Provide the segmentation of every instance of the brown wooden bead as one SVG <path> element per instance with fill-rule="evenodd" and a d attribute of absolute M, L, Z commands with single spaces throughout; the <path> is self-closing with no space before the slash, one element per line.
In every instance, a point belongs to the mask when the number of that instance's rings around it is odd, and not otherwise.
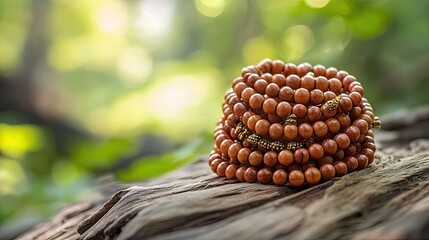
<path fill-rule="evenodd" d="M 309 90 L 306 89 L 301 87 L 302 88 L 299 88 L 295 91 L 294 98 L 295 103 L 307 105 L 305 104 L 308 104 L 310 100 L 310 94 Z"/>
<path fill-rule="evenodd" d="M 266 58 L 264 59 L 257 64 L 259 65 L 257 65 L 260 70 L 265 73 L 270 72 L 271 72 L 271 69 L 273 64 L 271 59 Z"/>
<path fill-rule="evenodd" d="M 310 157 L 309 151 L 305 148 L 300 148 L 296 150 L 295 150 L 294 154 L 293 152 L 294 159 L 297 164 L 303 164 L 307 163 Z"/>
<path fill-rule="evenodd" d="M 335 177 L 336 172 L 335 171 L 335 167 L 333 165 L 329 164 L 325 164 L 321 166 L 320 165 L 319 171 L 320 169 L 322 179 L 325 180 L 329 180 Z"/>
<path fill-rule="evenodd" d="M 282 73 L 284 69 L 284 62 L 280 60 L 274 60 L 273 62 L 272 60 L 272 64 L 271 73 L 273 74 Z"/>
<path fill-rule="evenodd" d="M 358 165 L 358 162 L 356 158 L 352 156 L 347 156 L 349 157 L 344 158 L 343 162 L 347 165 L 348 171 L 349 172 L 351 172 L 357 169 Z"/>
<path fill-rule="evenodd" d="M 216 146 L 220 148 L 221 143 L 226 139 L 229 139 L 228 135 L 224 134 L 220 134 L 222 135 L 217 136 L 215 140 L 215 142 Z"/>
<path fill-rule="evenodd" d="M 284 101 L 291 102 L 293 100 L 294 94 L 294 90 L 291 88 L 287 86 L 283 86 L 279 91 L 279 98 Z"/>
<path fill-rule="evenodd" d="M 282 125 L 278 123 L 273 123 L 275 124 L 271 124 L 269 128 L 269 135 L 272 139 L 277 140 L 279 140 L 283 135 L 283 127 Z"/>
<path fill-rule="evenodd" d="M 298 135 L 298 128 L 297 126 L 292 124 L 287 124 L 289 125 L 284 126 L 284 136 L 286 140 L 291 141 L 295 139 Z"/>
<path fill-rule="evenodd" d="M 306 63 L 302 63 L 298 65 L 297 66 L 297 72 L 298 76 L 302 77 L 306 75 L 307 73 L 312 71 L 313 70 L 313 66 L 309 63 L 308 63 L 304 62 Z"/>
<path fill-rule="evenodd" d="M 357 154 L 354 156 L 357 160 L 358 164 L 357 170 L 360 170 L 366 168 L 368 164 L 368 159 L 365 155 L 361 154 Z"/>
<path fill-rule="evenodd" d="M 244 178 L 246 182 L 252 183 L 256 181 L 257 179 L 257 172 L 255 168 L 251 167 L 250 167 L 248 168 L 247 168 L 244 174 Z"/>
<path fill-rule="evenodd" d="M 242 147 L 240 143 L 234 143 L 229 147 L 228 151 L 228 155 L 231 160 L 237 160 L 237 155 L 240 149 L 242 149 Z"/>
<path fill-rule="evenodd" d="M 341 126 L 339 121 L 337 119 L 333 118 L 330 118 L 325 121 L 327 122 L 325 122 L 328 128 L 328 132 L 332 134 L 333 134 L 337 133 L 340 129 Z"/>
<path fill-rule="evenodd" d="M 321 178 L 321 173 L 318 168 L 313 167 L 309 167 L 306 171 L 305 169 L 305 178 L 307 183 L 314 185 L 320 182 Z"/>
<path fill-rule="evenodd" d="M 227 166 L 228 168 L 229 163 L 224 161 L 225 162 L 220 162 L 222 163 L 218 164 L 216 171 L 216 172 L 218 175 L 223 177 L 224 175 L 225 177 L 225 173 Z"/>
<path fill-rule="evenodd" d="M 313 69 L 315 76 L 324 76 L 326 71 L 326 67 L 320 64 L 318 64 L 314 66 Z"/>
<path fill-rule="evenodd" d="M 333 165 L 335 169 L 336 175 L 337 176 L 339 177 L 344 175 L 347 174 L 347 166 L 344 162 L 340 161 L 338 161 L 333 164 Z"/>
<path fill-rule="evenodd" d="M 374 151 L 368 148 L 363 148 L 360 153 L 363 155 L 365 155 L 368 159 L 368 164 L 370 164 L 374 161 L 375 155 Z"/>
<path fill-rule="evenodd" d="M 309 91 L 313 90 L 315 86 L 315 81 L 313 77 L 308 75 L 307 75 L 301 78 L 301 88 L 307 89 Z"/>
<path fill-rule="evenodd" d="M 354 120 L 358 118 L 361 114 L 361 108 L 359 107 L 353 107 L 351 111 L 350 110 L 349 115 L 352 121 L 353 120 Z"/>
<path fill-rule="evenodd" d="M 236 177 L 240 182 L 244 182 L 245 180 L 244 176 L 245 172 L 247 169 L 247 167 L 246 166 L 242 166 L 238 168 L 236 172 Z"/>
<path fill-rule="evenodd" d="M 344 89 L 349 89 L 350 84 L 355 81 L 356 81 L 356 78 L 354 76 L 350 75 L 349 75 L 345 77 L 344 78 L 342 81 Z"/>
<path fill-rule="evenodd" d="M 319 89 L 315 89 L 310 92 L 310 103 L 314 105 L 318 105 L 323 103 L 324 101 L 324 96 L 323 92 Z"/>
<path fill-rule="evenodd" d="M 340 128 L 345 128 L 349 126 L 351 121 L 349 116 L 345 114 L 338 114 L 336 117 L 336 118 L 339 122 L 340 124 Z"/>
<path fill-rule="evenodd" d="M 363 148 L 367 148 L 372 150 L 374 153 L 376 150 L 376 145 L 374 143 L 366 142 L 368 143 L 364 143 L 362 146 Z"/>
<path fill-rule="evenodd" d="M 217 169 L 217 166 L 224 161 L 220 158 L 216 158 L 218 159 L 215 159 L 211 162 L 210 167 L 213 172 L 216 173 Z"/>
<path fill-rule="evenodd" d="M 325 155 L 325 156 L 317 161 L 318 165 L 321 166 L 325 164 L 332 164 L 333 162 L 333 157 L 331 156 Z"/>
<path fill-rule="evenodd" d="M 248 160 L 249 164 L 253 166 L 258 166 L 262 164 L 263 160 L 263 154 L 259 151 L 254 151 L 249 155 Z"/>
<path fill-rule="evenodd" d="M 353 87 L 350 91 L 351 92 L 357 92 L 361 94 L 363 97 L 364 93 L 364 90 L 362 86 L 357 86 Z"/>
<path fill-rule="evenodd" d="M 305 105 L 301 104 L 295 104 L 292 109 L 292 113 L 295 114 L 297 118 L 304 118 L 306 116 L 307 112 L 307 107 L 306 109 Z"/>
<path fill-rule="evenodd" d="M 353 125 L 348 127 L 347 127 L 345 131 L 345 132 L 349 138 L 352 143 L 357 141 L 359 139 L 360 133 L 360 129 Z"/>
<path fill-rule="evenodd" d="M 291 105 L 287 102 L 279 102 L 281 103 L 277 104 L 276 111 L 276 113 L 279 117 L 284 118 L 288 116 L 291 113 L 292 109 Z"/>
<path fill-rule="evenodd" d="M 208 161 L 209 165 L 210 166 L 212 162 L 216 159 L 221 158 L 221 155 L 217 153 L 213 153 L 215 154 L 211 154 Z"/>
<path fill-rule="evenodd" d="M 283 165 L 285 166 L 289 166 L 290 165 L 294 162 L 294 158 L 293 153 L 289 150 L 286 149 L 281 151 L 280 152 L 278 155 L 278 162 Z"/>
<path fill-rule="evenodd" d="M 288 76 L 292 74 L 297 74 L 297 66 L 295 64 L 291 63 L 288 63 L 284 65 L 283 75 Z"/>
<path fill-rule="evenodd" d="M 319 76 L 315 78 L 315 87 L 323 92 L 327 91 L 329 87 L 329 83 L 327 78 L 323 76 Z"/>
<path fill-rule="evenodd" d="M 248 160 L 249 156 L 250 155 L 252 151 L 248 148 L 242 148 L 238 151 L 237 156 L 237 158 L 240 163 L 246 165 L 244 164 L 249 164 Z"/>
<path fill-rule="evenodd" d="M 263 157 L 263 161 L 266 166 L 272 167 L 276 165 L 278 160 L 278 154 L 276 152 L 272 151 L 269 151 L 265 153 Z"/>
<path fill-rule="evenodd" d="M 356 92 L 353 92 L 349 94 L 349 96 L 353 103 L 353 107 L 354 105 L 355 107 L 360 105 L 362 101 L 362 95 L 361 97 L 360 93 Z"/>
<path fill-rule="evenodd" d="M 358 119 L 354 121 L 353 124 L 355 126 L 358 128 L 359 128 L 361 134 L 366 134 L 368 131 L 368 127 L 369 127 L 367 122 L 365 120 L 361 119 Z"/>
<path fill-rule="evenodd" d="M 349 73 L 343 70 L 339 70 L 337 73 L 336 78 L 340 80 L 341 82 L 348 74 Z"/>
<path fill-rule="evenodd" d="M 278 87 L 281 88 L 286 85 L 286 77 L 284 75 L 280 74 L 276 74 L 273 76 L 272 83 L 278 84 L 276 85 L 280 86 Z"/>
<path fill-rule="evenodd" d="M 300 187 L 304 184 L 305 178 L 304 174 L 299 170 L 292 170 L 289 174 L 289 181 L 291 186 L 294 187 Z"/>
<path fill-rule="evenodd" d="M 292 74 L 294 75 L 289 75 L 286 79 L 286 85 L 292 89 L 296 90 L 297 89 L 300 87 L 300 82 L 301 80 L 299 76 Z"/>
<path fill-rule="evenodd" d="M 312 143 L 308 149 L 309 153 L 311 158 L 316 160 L 321 159 L 324 155 L 324 150 L 323 146 L 317 143 Z"/>
<path fill-rule="evenodd" d="M 264 112 L 268 114 L 272 114 L 276 112 L 276 109 L 277 103 L 274 99 L 270 98 L 266 99 L 263 103 L 262 108 Z"/>
<path fill-rule="evenodd" d="M 254 115 L 250 117 L 247 122 L 247 126 L 251 131 L 255 131 L 255 127 L 257 122 L 262 119 L 261 118 L 259 115 Z"/>
<path fill-rule="evenodd" d="M 264 94 L 267 86 L 268 84 L 266 80 L 264 79 L 259 79 L 255 82 L 254 87 L 254 89 L 260 94 Z"/>
<path fill-rule="evenodd" d="M 250 74 L 246 80 L 247 87 L 248 86 L 252 88 L 254 87 L 255 82 L 259 79 L 259 75 L 254 73 L 251 74 L 251 76 Z"/>
<path fill-rule="evenodd" d="M 261 78 L 265 80 L 267 83 L 268 84 L 272 82 L 272 78 L 273 78 L 271 73 L 263 73 L 261 76 Z"/>
<path fill-rule="evenodd" d="M 307 123 L 303 123 L 299 125 L 298 132 L 300 136 L 304 139 L 306 139 L 310 138 L 313 134 L 313 129 L 311 125 Z"/>
<path fill-rule="evenodd" d="M 325 91 L 324 94 L 325 101 L 328 101 L 333 99 L 336 98 L 336 94 L 334 92 L 330 91 Z"/>
<path fill-rule="evenodd" d="M 234 142 L 230 139 L 227 139 L 223 140 L 219 147 L 222 153 L 222 154 L 226 156 L 228 154 L 228 150 L 229 148 L 233 143 Z"/>
<path fill-rule="evenodd" d="M 348 97 L 341 97 L 340 100 L 339 105 L 340 103 L 341 110 L 344 112 L 348 112 L 353 108 L 353 104 L 352 100 Z"/>
<path fill-rule="evenodd" d="M 245 88 L 247 88 L 247 86 L 244 82 L 240 82 L 236 84 L 233 88 L 234 88 L 234 92 L 235 92 L 237 96 L 241 96 L 242 93 Z"/>
<path fill-rule="evenodd" d="M 314 106 L 310 106 L 307 110 L 307 116 L 308 120 L 312 121 L 313 122 L 320 120 L 322 116 L 322 112 L 321 112 L 319 107 Z"/>
<path fill-rule="evenodd" d="M 328 79 L 333 78 L 337 75 L 338 70 L 334 67 L 330 67 L 326 69 L 325 75 Z"/>
<path fill-rule="evenodd" d="M 270 125 L 269 121 L 265 119 L 262 119 L 258 121 L 255 126 L 255 130 L 258 135 L 267 135 L 269 130 Z"/>
<path fill-rule="evenodd" d="M 285 185 L 288 176 L 286 171 L 282 169 L 277 169 L 274 173 L 272 177 L 274 184 L 281 186 Z"/>
<path fill-rule="evenodd" d="M 343 133 L 338 133 L 334 138 L 334 139 L 337 143 L 339 149 L 345 149 L 350 145 L 350 141 L 349 136 Z"/>
<path fill-rule="evenodd" d="M 238 168 L 239 167 L 235 164 L 231 164 L 226 168 L 225 175 L 227 179 L 232 179 L 236 178 L 236 172 Z"/>
<path fill-rule="evenodd" d="M 246 102 L 249 102 L 250 97 L 254 94 L 255 94 L 255 90 L 252 88 L 248 87 L 244 89 L 241 95 L 242 100 Z"/>
<path fill-rule="evenodd" d="M 270 169 L 266 168 L 261 168 L 257 173 L 257 179 L 259 183 L 266 184 L 270 183 L 272 179 L 272 173 Z"/>
<path fill-rule="evenodd" d="M 328 80 L 329 84 L 329 87 L 330 91 L 334 92 L 337 96 L 338 95 L 341 93 L 342 85 L 341 81 L 336 78 L 335 79 L 335 75 L 334 78 L 332 78 Z"/>
<path fill-rule="evenodd" d="M 232 82 L 232 88 L 235 88 L 237 84 L 242 83 L 244 83 L 244 81 L 243 77 L 239 77 L 235 78 Z"/>
<path fill-rule="evenodd" d="M 233 111 L 236 116 L 241 116 L 247 111 L 246 107 L 243 103 L 239 102 L 240 103 L 236 103 L 233 108 Z"/>
<path fill-rule="evenodd" d="M 252 116 L 254 115 L 254 113 L 250 111 L 246 111 L 243 115 L 242 117 L 242 121 L 243 123 L 247 123 L 248 119 Z"/>
<path fill-rule="evenodd" d="M 263 104 L 265 100 L 263 96 L 261 94 L 257 93 L 256 93 L 252 95 L 249 100 L 249 104 L 252 109 L 261 109 Z"/>
<path fill-rule="evenodd" d="M 321 138 L 325 137 L 328 133 L 328 127 L 325 122 L 321 121 L 318 121 L 314 123 L 313 126 L 314 135 L 320 138 Z"/>
<path fill-rule="evenodd" d="M 334 117 L 337 113 L 337 109 L 333 110 L 328 109 L 326 105 L 323 105 L 321 108 L 322 114 L 324 118 L 330 118 Z M 326 97 L 325 95 L 325 99 L 326 101 Z"/>
<path fill-rule="evenodd" d="M 343 160 L 345 156 L 345 154 L 344 150 L 338 150 L 335 154 L 334 158 L 337 160 Z"/>
<path fill-rule="evenodd" d="M 325 139 L 322 143 L 323 148 L 325 153 L 332 156 L 335 155 L 338 149 L 338 145 L 337 145 L 336 141 L 335 141 L 331 139 Z"/>
<path fill-rule="evenodd" d="M 279 91 L 280 89 L 278 85 L 273 83 L 269 83 L 271 84 L 268 84 L 265 91 L 268 96 L 272 98 L 278 97 Z"/>

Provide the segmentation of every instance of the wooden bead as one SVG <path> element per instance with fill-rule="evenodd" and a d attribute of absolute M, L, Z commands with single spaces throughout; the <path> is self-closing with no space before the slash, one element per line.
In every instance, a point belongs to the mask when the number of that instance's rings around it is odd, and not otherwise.
<path fill-rule="evenodd" d="M 259 151 L 254 151 L 249 155 L 248 160 L 249 164 L 253 166 L 258 166 L 262 164 L 263 158 L 263 154 Z"/>
<path fill-rule="evenodd" d="M 330 91 L 331 91 L 338 95 L 341 93 L 342 85 L 341 81 L 335 78 L 335 75 L 334 78 L 332 78 L 328 80 L 329 84 L 329 87 Z"/>
<path fill-rule="evenodd" d="M 228 149 L 228 155 L 231 160 L 237 160 L 237 155 L 240 149 L 242 149 L 242 147 L 240 143 L 233 143 Z"/>
<path fill-rule="evenodd" d="M 305 105 L 301 104 L 295 104 L 292 109 L 292 113 L 295 114 L 297 118 L 304 118 L 306 116 L 307 112 L 307 107 L 306 109 Z"/>
<path fill-rule="evenodd" d="M 293 157 L 296 163 L 299 164 L 303 164 L 307 163 L 310 157 L 309 151 L 305 148 L 300 148 L 294 151 L 296 152 L 293 153 Z"/>
<path fill-rule="evenodd" d="M 332 164 L 333 162 L 333 157 L 331 156 L 325 155 L 324 157 L 317 161 L 318 165 L 321 166 L 325 164 Z"/>
<path fill-rule="evenodd" d="M 327 122 L 325 122 L 328 128 L 328 132 L 332 134 L 333 134 L 337 133 L 340 129 L 341 126 L 339 121 L 337 119 L 333 118 L 330 118 L 325 121 Z"/>
<path fill-rule="evenodd" d="M 347 135 L 343 133 L 338 133 L 340 134 L 337 134 L 334 138 L 335 141 L 337 142 L 338 148 L 342 150 L 343 149 L 347 148 L 350 144 L 350 140 L 348 136 L 349 135 Z"/>
<path fill-rule="evenodd" d="M 343 70 L 339 70 L 337 73 L 336 78 L 340 80 L 341 82 L 348 74 L 349 73 Z"/>
<path fill-rule="evenodd" d="M 313 70 L 313 66 L 309 63 L 308 63 L 304 62 L 306 63 L 302 63 L 298 65 L 297 66 L 297 72 L 298 76 L 302 77 L 306 75 L 307 73 L 312 71 Z"/>
<path fill-rule="evenodd" d="M 251 131 L 255 131 L 255 127 L 257 122 L 262 119 L 261 118 L 259 115 L 254 115 L 250 117 L 247 122 L 247 126 Z"/>
<path fill-rule="evenodd" d="M 282 73 L 284 69 L 284 62 L 280 60 L 274 60 L 273 62 L 272 60 L 272 64 L 271 73 L 273 74 Z"/>
<path fill-rule="evenodd" d="M 255 130 L 258 135 L 267 135 L 269 130 L 270 125 L 269 121 L 265 119 L 262 119 L 258 121 L 255 126 Z"/>
<path fill-rule="evenodd" d="M 301 87 L 308 90 L 309 91 L 313 90 L 315 86 L 315 82 L 313 77 L 308 75 L 307 75 L 301 78 Z"/>
<path fill-rule="evenodd" d="M 374 151 L 368 148 L 363 148 L 360 153 L 364 155 L 368 158 L 368 164 L 370 164 L 374 161 L 375 155 Z"/>
<path fill-rule="evenodd" d="M 272 151 L 269 151 L 265 153 L 263 157 L 263 161 L 266 166 L 272 167 L 276 165 L 278 160 L 278 154 L 276 152 Z"/>
<path fill-rule="evenodd" d="M 277 102 L 273 99 L 271 98 L 269 98 L 265 100 L 262 105 L 262 108 L 265 113 L 270 114 L 275 113 L 276 111 Z"/>
<path fill-rule="evenodd" d="M 325 139 L 322 143 L 323 148 L 325 153 L 332 156 L 335 155 L 338 149 L 338 145 L 337 145 L 336 141 L 335 141 L 331 139 Z"/>
<path fill-rule="evenodd" d="M 318 121 L 314 123 L 313 126 L 314 135 L 320 138 L 321 138 L 325 137 L 328 133 L 328 127 L 325 122 L 321 121 Z"/>
<path fill-rule="evenodd" d="M 242 148 L 238 151 L 237 156 L 237 158 L 240 163 L 244 165 L 249 164 L 248 160 L 249 156 L 250 155 L 252 151 L 248 148 Z"/>
<path fill-rule="evenodd" d="M 352 121 L 353 120 L 354 120 L 358 118 L 361 113 L 361 108 L 359 107 L 353 107 L 349 113 L 349 115 Z"/>
<path fill-rule="evenodd" d="M 226 139 L 230 139 L 229 138 L 226 134 L 220 134 L 220 135 L 216 137 L 215 142 L 216 146 L 220 148 L 221 143 Z"/>
<path fill-rule="evenodd" d="M 291 141 L 295 139 L 298 135 L 298 128 L 297 126 L 292 124 L 287 124 L 289 125 L 284 126 L 284 136 L 286 140 Z"/>
<path fill-rule="evenodd" d="M 229 148 L 233 143 L 234 142 L 230 139 L 226 139 L 224 140 L 223 140 L 220 146 L 220 151 L 221 149 L 222 154 L 226 156 L 228 154 L 228 150 Z"/>
<path fill-rule="evenodd" d="M 307 123 L 302 123 L 301 125 L 300 123 L 298 130 L 299 134 L 302 138 L 306 139 L 310 138 L 313 134 L 313 130 L 312 126 Z"/>
<path fill-rule="evenodd" d="M 313 167 L 309 167 L 305 172 L 305 179 L 307 183 L 314 185 L 320 182 L 321 178 L 321 173 L 318 168 Z"/>
<path fill-rule="evenodd" d="M 246 111 L 243 115 L 242 117 L 242 121 L 243 123 L 247 123 L 248 119 L 252 116 L 254 115 L 254 113 L 250 111 Z"/>
<path fill-rule="evenodd" d="M 365 120 L 361 119 L 358 119 L 353 122 L 353 126 L 357 126 L 355 127 L 359 128 L 361 134 L 366 134 L 368 132 L 368 128 L 369 128 L 368 124 Z"/>
<path fill-rule="evenodd" d="M 301 87 L 302 88 L 298 88 L 295 92 L 294 97 L 295 102 L 299 104 L 303 104 L 305 105 L 309 103 L 310 99 L 310 94 L 309 90 L 306 89 Z"/>
<path fill-rule="evenodd" d="M 272 82 L 272 74 L 270 73 L 263 73 L 261 76 L 261 78 L 265 80 L 267 83 L 268 84 Z"/>
<path fill-rule="evenodd" d="M 225 177 L 225 173 L 227 166 L 228 168 L 229 163 L 224 161 L 225 162 L 220 162 L 222 163 L 218 164 L 216 172 L 218 175 L 223 177 L 224 175 Z"/>
<path fill-rule="evenodd" d="M 258 74 L 254 73 L 253 73 L 247 77 L 246 82 L 247 86 L 249 86 L 249 87 L 253 88 L 255 83 L 259 78 Z"/>
<path fill-rule="evenodd" d="M 361 154 L 357 154 L 354 156 L 357 160 L 358 164 L 357 170 L 360 170 L 366 168 L 368 164 L 368 159 L 365 155 Z"/>
<path fill-rule="evenodd" d="M 329 83 L 326 77 L 322 76 L 319 76 L 315 78 L 315 87 L 323 92 L 327 91 L 329 87 Z"/>
<path fill-rule="evenodd" d="M 324 150 L 323 146 L 317 143 L 312 143 L 308 149 L 309 153 L 311 158 L 316 160 L 321 159 L 324 155 Z"/>
<path fill-rule="evenodd" d="M 217 172 L 217 168 L 219 164 L 223 162 L 224 161 L 220 158 L 213 160 L 210 165 L 211 170 L 215 173 Z"/>
<path fill-rule="evenodd" d="M 356 78 L 354 76 L 350 75 L 349 75 L 345 77 L 344 78 L 342 81 L 344 88 L 345 89 L 349 89 L 350 84 L 355 81 L 356 81 Z"/>
<path fill-rule="evenodd" d="M 360 105 L 362 101 L 362 95 L 359 95 L 361 94 L 357 92 L 353 92 L 349 94 L 349 98 L 352 100 L 354 108 L 355 107 L 356 107 Z"/>
<path fill-rule="evenodd" d="M 314 66 L 313 69 L 315 76 L 324 76 L 326 71 L 326 67 L 320 64 L 318 64 Z"/>
<path fill-rule="evenodd" d="M 367 148 L 372 150 L 374 153 L 376 150 L 376 145 L 374 143 L 366 142 L 368 143 L 364 143 L 362 146 L 363 148 Z"/>
<path fill-rule="evenodd" d="M 338 114 L 336 117 L 336 118 L 339 122 L 340 124 L 340 128 L 345 128 L 349 126 L 351 121 L 349 116 L 345 114 Z"/>
<path fill-rule="evenodd" d="M 347 165 L 345 163 L 341 161 L 338 161 L 333 164 L 333 165 L 335 169 L 336 175 L 336 176 L 340 177 L 346 174 L 347 174 Z"/>
<path fill-rule="evenodd" d="M 288 176 L 286 171 L 282 169 L 277 169 L 274 173 L 272 177 L 274 184 L 281 186 L 285 185 Z"/>
<path fill-rule="evenodd" d="M 254 94 L 255 94 L 255 90 L 252 88 L 248 87 L 244 89 L 241 95 L 242 100 L 246 102 L 249 102 L 250 97 Z"/>
<path fill-rule="evenodd" d="M 315 89 L 310 92 L 310 103 L 313 105 L 318 105 L 323 103 L 324 101 L 324 96 L 323 92 L 319 89 Z"/>
<path fill-rule="evenodd" d="M 313 122 L 320 120 L 320 119 L 322 116 L 322 112 L 321 112 L 319 107 L 313 106 L 312 106 L 307 109 L 307 116 L 308 120 L 309 120 Z"/>
<path fill-rule="evenodd" d="M 272 139 L 277 140 L 279 140 L 283 135 L 283 127 L 282 125 L 278 123 L 273 123 L 275 124 L 271 124 L 269 128 L 269 135 Z"/>
<path fill-rule="evenodd" d="M 339 150 L 335 153 L 334 158 L 337 160 L 343 160 L 345 156 L 345 154 L 343 150 Z"/>
<path fill-rule="evenodd" d="M 334 78 L 336 75 L 338 71 L 335 67 L 330 67 L 326 69 L 325 76 L 329 79 Z"/>
<path fill-rule="evenodd" d="M 344 158 L 343 162 L 347 165 L 348 171 L 349 172 L 351 172 L 357 169 L 358 165 L 358 162 L 356 158 L 352 156 L 347 156 L 349 157 Z"/>
<path fill-rule="evenodd" d="M 350 144 L 345 150 L 344 148 L 344 152 L 346 156 L 353 156 L 355 155 L 357 151 L 356 147 L 352 144 Z"/>
<path fill-rule="evenodd" d="M 278 85 L 273 83 L 269 83 L 271 84 L 268 84 L 265 91 L 268 96 L 272 98 L 273 98 L 277 97 L 280 89 Z"/>
<path fill-rule="evenodd" d="M 328 109 L 329 108 L 325 105 L 322 105 L 321 109 L 323 117 L 326 118 L 330 118 L 334 117 L 337 113 L 337 110 L 336 109 L 332 110 Z M 326 101 L 326 96 L 325 99 Z"/>
<path fill-rule="evenodd" d="M 300 77 L 297 77 L 299 76 L 292 74 L 294 75 L 289 75 L 286 79 L 286 85 L 292 89 L 296 90 L 297 89 L 300 87 L 300 81 L 301 81 Z"/>
<path fill-rule="evenodd" d="M 278 159 L 279 163 L 283 165 L 283 166 L 287 166 L 291 165 L 294 161 L 294 157 L 292 152 L 289 150 L 286 149 L 281 151 L 280 152 L 278 155 Z"/>
<path fill-rule="evenodd" d="M 273 76 L 272 83 L 273 83 L 277 84 L 279 87 L 280 88 L 284 87 L 286 84 L 286 77 L 284 75 L 280 74 L 276 74 Z"/>
<path fill-rule="evenodd" d="M 237 96 L 241 96 L 242 93 L 245 88 L 247 88 L 247 85 L 243 82 L 238 82 L 233 88 L 235 93 L 236 93 Z"/>
<path fill-rule="evenodd" d="M 329 180 L 335 177 L 336 172 L 335 171 L 335 167 L 333 165 L 329 164 L 325 164 L 321 166 L 319 170 L 320 170 L 322 179 L 325 180 Z"/>
<path fill-rule="evenodd" d="M 272 173 L 270 169 L 266 168 L 261 168 L 257 173 L 257 179 L 259 183 L 266 184 L 270 183 L 272 179 Z"/>
<path fill-rule="evenodd" d="M 360 133 L 360 129 L 353 125 L 348 127 L 347 127 L 345 131 L 345 132 L 349 138 L 352 143 L 357 141 L 359 139 Z"/>
<path fill-rule="evenodd" d="M 294 95 L 294 91 L 291 87 L 287 86 L 283 86 L 279 91 L 279 98 L 284 101 L 291 102 L 293 99 Z"/>
<path fill-rule="evenodd" d="M 352 100 L 348 97 L 341 97 L 340 100 L 339 105 L 340 103 L 341 110 L 344 112 L 348 112 L 352 109 L 353 105 L 353 104 Z"/>
<path fill-rule="evenodd" d="M 246 181 L 244 177 L 245 171 L 246 173 L 247 167 L 245 166 L 241 166 L 243 167 L 239 167 L 236 172 L 236 176 L 237 180 L 240 180 L 238 181 L 242 182 Z"/>
<path fill-rule="evenodd" d="M 225 175 L 227 179 L 232 179 L 236 178 L 236 172 L 238 168 L 239 167 L 235 164 L 231 164 L 226 168 Z"/>
<path fill-rule="evenodd" d="M 252 183 L 256 181 L 257 179 L 257 172 L 255 168 L 251 167 L 250 167 L 248 168 L 247 168 L 244 174 L 244 178 L 246 182 Z"/>
<path fill-rule="evenodd" d="M 266 58 L 264 59 L 257 64 L 259 65 L 257 65 L 260 70 L 265 73 L 270 72 L 271 72 L 272 64 L 273 64 L 271 59 Z"/>
<path fill-rule="evenodd" d="M 249 104 L 252 109 L 261 109 L 263 104 L 265 100 L 263 96 L 261 94 L 257 93 L 256 93 L 252 95 L 249 100 Z"/>
<path fill-rule="evenodd" d="M 288 63 L 284 65 L 283 75 L 288 76 L 292 74 L 297 74 L 297 66 L 295 64 L 291 63 Z"/>
<path fill-rule="evenodd" d="M 300 187 L 304 184 L 305 178 L 303 173 L 299 170 L 292 170 L 289 174 L 289 181 L 291 186 L 294 187 Z"/>
<path fill-rule="evenodd" d="M 260 94 L 264 94 L 267 86 L 268 84 L 266 80 L 264 79 L 260 79 L 256 81 L 254 85 L 254 89 Z"/>
<path fill-rule="evenodd" d="M 276 111 L 276 113 L 279 117 L 284 118 L 288 116 L 291 113 L 292 109 L 291 105 L 287 102 L 279 102 L 281 103 L 277 104 Z"/>

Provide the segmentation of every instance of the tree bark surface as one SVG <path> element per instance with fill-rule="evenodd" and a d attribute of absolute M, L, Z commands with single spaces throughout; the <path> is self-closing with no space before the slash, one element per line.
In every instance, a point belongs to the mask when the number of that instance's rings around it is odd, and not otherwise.
<path fill-rule="evenodd" d="M 381 145 L 376 153 L 376 160 L 367 168 L 315 186 L 307 186 L 298 189 L 287 186 L 281 187 L 270 185 L 243 183 L 218 177 L 211 172 L 205 157 L 157 179 L 132 185 L 121 184 L 105 178 L 98 197 L 89 202 L 80 203 L 66 207 L 49 220 L 20 236 L 20 239 L 208 239 L 429 239 L 429 140 L 426 132 L 425 138 L 405 143 L 389 138 L 390 146 Z M 394 126 L 395 117 L 390 117 L 386 126 Z M 397 127 L 399 129 L 410 128 L 411 124 Z M 386 133 L 375 133 L 383 138 Z"/>

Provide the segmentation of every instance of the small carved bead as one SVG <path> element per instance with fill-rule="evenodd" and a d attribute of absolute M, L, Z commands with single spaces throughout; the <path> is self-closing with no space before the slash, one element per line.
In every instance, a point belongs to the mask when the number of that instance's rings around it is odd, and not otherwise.
<path fill-rule="evenodd" d="M 300 187 L 304 184 L 305 178 L 304 174 L 299 170 L 292 170 L 289 174 L 289 181 L 292 187 Z"/>
<path fill-rule="evenodd" d="M 236 178 L 236 174 L 238 167 L 236 164 L 231 164 L 226 168 L 225 175 L 227 179 L 232 179 Z"/>
<path fill-rule="evenodd" d="M 285 185 L 288 176 L 286 171 L 282 169 L 277 169 L 274 173 L 272 177 L 273 181 L 276 185 L 281 186 Z"/>
<path fill-rule="evenodd" d="M 248 183 L 252 183 L 256 181 L 257 179 L 257 172 L 255 168 L 251 167 L 249 167 L 249 169 L 248 167 L 244 173 L 244 177 L 245 181 L 250 182 Z"/>
<path fill-rule="evenodd" d="M 306 171 L 305 169 L 305 178 L 307 183 L 314 185 L 320 182 L 321 178 L 321 173 L 318 168 L 313 167 L 309 167 Z"/>
<path fill-rule="evenodd" d="M 320 167 L 321 176 L 323 180 L 329 180 L 335 177 L 336 172 L 335 171 L 335 167 L 333 165 L 329 164 L 325 164 Z"/>
<path fill-rule="evenodd" d="M 258 182 L 262 183 L 263 184 L 267 184 L 271 182 L 272 178 L 272 173 L 270 169 L 266 168 L 261 168 L 257 173 L 257 178 Z"/>

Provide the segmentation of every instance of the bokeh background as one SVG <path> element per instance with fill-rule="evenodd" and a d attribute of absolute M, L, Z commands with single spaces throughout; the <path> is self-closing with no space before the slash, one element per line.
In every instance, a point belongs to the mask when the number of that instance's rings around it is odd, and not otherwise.
<path fill-rule="evenodd" d="M 429 1 L 421 0 L 142 0 L 120 1 L 116 0 L 1 0 L 0 5 L 0 236 L 12 236 L 51 215 L 66 203 L 92 198 L 95 181 L 100 175 L 113 174 L 119 181 L 132 181 L 152 178 L 209 153 L 212 143 L 211 132 L 221 112 L 221 103 L 225 91 L 244 66 L 257 63 L 264 58 L 281 59 L 286 62 L 322 64 L 343 69 L 356 76 L 365 88 L 365 93 L 379 115 L 427 104 L 429 99 Z"/>

